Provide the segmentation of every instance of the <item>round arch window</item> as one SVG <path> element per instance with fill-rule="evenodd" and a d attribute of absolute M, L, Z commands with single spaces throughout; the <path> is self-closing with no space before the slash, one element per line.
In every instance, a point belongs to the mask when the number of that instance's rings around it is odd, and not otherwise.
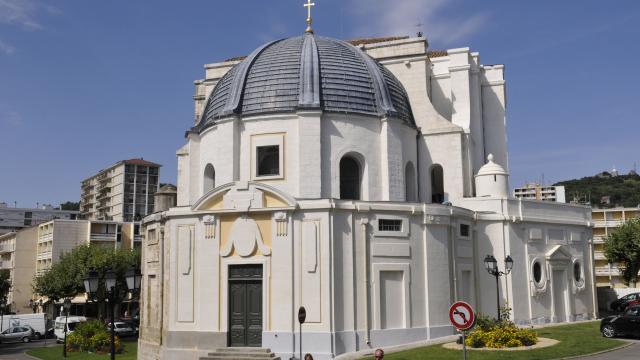
<path fill-rule="evenodd" d="M 533 265 L 533 275 L 534 281 L 538 284 L 540 284 L 542 280 L 542 268 L 540 262 L 536 261 Z"/>

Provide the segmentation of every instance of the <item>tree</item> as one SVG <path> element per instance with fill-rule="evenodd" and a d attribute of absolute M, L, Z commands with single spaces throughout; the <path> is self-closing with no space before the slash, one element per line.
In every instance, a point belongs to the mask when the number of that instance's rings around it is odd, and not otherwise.
<path fill-rule="evenodd" d="M 79 211 L 80 207 L 80 203 L 78 202 L 74 202 L 68 201 L 64 203 L 61 203 L 60 205 L 60 209 L 62 210 Z"/>
<path fill-rule="evenodd" d="M 32 284 L 35 293 L 45 296 L 55 301 L 67 298 L 71 298 L 79 294 L 85 293 L 84 283 L 83 281 L 89 269 L 94 268 L 102 280 L 107 270 L 113 269 L 117 276 L 118 292 L 122 294 L 126 293 L 125 273 L 131 266 L 140 264 L 140 255 L 137 250 L 123 249 L 117 249 L 96 245 L 82 245 L 61 256 L 58 262 L 42 275 L 35 277 Z M 103 290 L 96 294 L 96 301 L 100 304 L 104 304 L 106 295 Z M 101 280 L 101 290 L 104 282 Z"/>
<path fill-rule="evenodd" d="M 6 270 L 0 270 L 0 304 L 6 304 L 7 297 L 11 287 L 10 275 L 10 271 L 5 269 Z"/>
<path fill-rule="evenodd" d="M 616 229 L 605 238 L 604 246 L 605 256 L 610 263 L 617 263 L 621 271 L 622 278 L 627 285 L 637 282 L 639 278 L 638 274 L 640 270 L 640 219 L 631 219 Z"/>

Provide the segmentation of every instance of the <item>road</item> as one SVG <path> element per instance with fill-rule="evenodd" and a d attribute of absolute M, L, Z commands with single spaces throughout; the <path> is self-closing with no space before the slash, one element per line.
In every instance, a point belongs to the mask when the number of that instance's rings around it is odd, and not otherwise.
<path fill-rule="evenodd" d="M 27 343 L 20 343 L 0 344 L 0 360 L 32 360 L 34 359 L 24 355 L 25 351 L 33 348 L 47 346 L 56 344 L 54 339 L 48 339 L 45 346 L 45 340 L 34 341 Z"/>
<path fill-rule="evenodd" d="M 640 340 L 636 340 L 626 339 L 634 344 L 619 350 L 614 351 L 601 354 L 597 355 L 581 357 L 580 359 L 589 360 L 635 360 L 639 359 L 640 355 Z"/>

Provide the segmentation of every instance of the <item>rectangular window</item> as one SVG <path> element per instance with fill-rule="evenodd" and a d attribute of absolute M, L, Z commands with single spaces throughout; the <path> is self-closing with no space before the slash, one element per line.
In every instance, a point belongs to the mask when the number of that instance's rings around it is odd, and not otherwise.
<path fill-rule="evenodd" d="M 467 224 L 460 224 L 459 229 L 460 233 L 460 237 L 469 237 L 470 235 L 470 226 Z"/>
<path fill-rule="evenodd" d="M 402 220 L 400 219 L 379 219 L 378 222 L 378 231 L 393 232 L 398 232 L 402 231 Z"/>
<path fill-rule="evenodd" d="M 279 145 L 270 145 L 268 146 L 258 146 L 256 149 L 257 160 L 256 167 L 256 172 L 257 176 L 275 176 L 280 175 L 280 164 Z"/>

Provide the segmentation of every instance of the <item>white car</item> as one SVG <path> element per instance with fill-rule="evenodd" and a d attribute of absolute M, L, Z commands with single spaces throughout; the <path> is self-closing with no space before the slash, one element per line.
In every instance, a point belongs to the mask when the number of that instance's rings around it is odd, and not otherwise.
<path fill-rule="evenodd" d="M 114 322 L 115 330 L 114 329 L 115 334 L 121 337 L 132 336 L 136 334 L 135 329 L 130 323 L 124 322 Z M 110 328 L 110 323 L 109 325 L 109 330 Z"/>

